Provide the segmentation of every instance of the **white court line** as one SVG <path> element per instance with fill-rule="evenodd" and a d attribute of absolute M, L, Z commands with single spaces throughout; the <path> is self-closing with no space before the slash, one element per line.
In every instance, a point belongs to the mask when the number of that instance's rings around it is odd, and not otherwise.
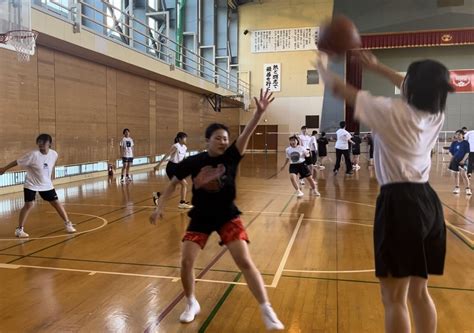
<path fill-rule="evenodd" d="M 474 235 L 474 232 L 472 232 L 468 230 L 455 226 L 457 225 L 452 225 L 453 227 L 459 230 L 469 234 L 472 235 Z"/>
<path fill-rule="evenodd" d="M 375 269 L 359 270 L 337 270 L 333 271 L 313 270 L 293 270 L 285 269 L 284 272 L 306 273 L 311 273 L 330 274 L 350 273 L 362 273 L 375 272 Z"/>
<path fill-rule="evenodd" d="M 294 243 L 298 232 L 300 228 L 303 221 L 304 215 L 305 214 L 300 214 L 297 224 L 294 230 L 286 249 L 282 259 L 275 275 L 271 285 L 272 288 L 276 288 L 281 277 L 285 266 Z"/>
<path fill-rule="evenodd" d="M 52 267 L 29 265 L 7 264 L 0 263 L 0 268 L 9 269 L 14 269 L 25 268 L 45 270 L 61 271 L 72 272 L 87 273 L 89 276 L 93 276 L 99 274 L 107 275 L 124 276 L 138 277 L 153 278 L 170 280 L 173 282 L 177 282 L 181 280 L 179 277 L 171 276 L 166 276 L 147 274 L 128 273 L 120 272 L 104 271 L 90 270 L 67 268 Z M 217 280 L 201 279 L 197 279 L 194 281 L 202 282 L 222 284 L 243 285 L 247 285 L 246 283 L 240 282 L 227 281 Z M 265 287 L 271 287 L 273 286 L 265 285 Z"/>
<path fill-rule="evenodd" d="M 83 231 L 73 233 L 69 233 L 58 235 L 53 236 L 37 237 L 17 238 L 19 237 L 11 238 L 4 238 L 0 239 L 0 241 L 17 241 L 40 240 L 49 239 L 62 238 L 72 236 L 76 236 L 82 234 L 89 233 L 100 229 L 104 227 L 108 224 L 108 220 L 99 216 L 90 214 L 68 212 L 69 215 L 79 215 L 92 217 L 97 219 L 102 220 L 102 224 L 99 226 L 95 228 Z M 47 212 L 45 213 L 51 214 L 54 212 Z"/>

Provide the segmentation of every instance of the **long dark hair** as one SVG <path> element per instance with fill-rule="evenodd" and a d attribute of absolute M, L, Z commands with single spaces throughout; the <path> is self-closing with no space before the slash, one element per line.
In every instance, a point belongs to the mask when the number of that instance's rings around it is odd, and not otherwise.
<path fill-rule="evenodd" d="M 403 83 L 403 91 L 407 102 L 417 108 L 418 110 L 434 114 L 444 111 L 446 106 L 447 94 L 455 90 L 450 83 L 450 75 L 448 69 L 442 64 L 436 61 L 428 59 L 414 62 L 408 67 L 407 74 Z"/>

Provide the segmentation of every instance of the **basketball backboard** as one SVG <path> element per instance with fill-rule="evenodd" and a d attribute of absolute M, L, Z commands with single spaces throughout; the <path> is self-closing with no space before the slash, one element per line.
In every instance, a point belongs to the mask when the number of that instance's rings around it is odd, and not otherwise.
<path fill-rule="evenodd" d="M 20 30 L 31 30 L 31 0 L 0 0 L 0 32 L 1 34 L 5 33 L 9 31 Z M 15 52 L 15 49 L 12 45 L 8 44 L 0 43 L 0 47 L 9 49 Z M 27 52 L 33 55 L 34 53 L 34 47 Z"/>

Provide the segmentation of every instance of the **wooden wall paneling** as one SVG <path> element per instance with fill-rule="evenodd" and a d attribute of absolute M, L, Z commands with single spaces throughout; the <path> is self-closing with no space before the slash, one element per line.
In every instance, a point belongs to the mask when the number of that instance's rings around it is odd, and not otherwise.
<path fill-rule="evenodd" d="M 107 114 L 106 118 L 107 126 L 107 158 L 110 163 L 114 164 L 116 159 L 120 158 L 119 148 L 119 141 L 121 136 L 117 137 L 117 72 L 114 68 L 107 67 L 106 72 L 107 77 L 106 94 L 106 98 Z"/>
<path fill-rule="evenodd" d="M 150 129 L 149 123 L 150 119 L 149 110 L 150 106 L 149 91 L 149 80 L 135 75 L 119 71 L 117 71 L 117 138 L 121 140 L 124 127 L 130 129 L 131 136 L 134 140 L 134 156 L 145 156 L 149 155 L 150 149 L 149 133 Z"/>
<path fill-rule="evenodd" d="M 55 104 L 56 100 L 55 95 L 55 66 L 54 62 L 55 52 L 50 49 L 42 47 L 38 47 L 37 51 L 38 67 L 38 103 L 39 117 L 38 119 L 39 123 L 38 127 L 40 133 L 49 133 L 53 138 L 54 142 L 56 138 L 56 108 Z"/>
<path fill-rule="evenodd" d="M 149 82 L 149 154 L 153 157 L 156 153 L 156 117 L 156 82 L 151 80 Z"/>
<path fill-rule="evenodd" d="M 38 124 L 38 87 L 37 56 L 32 57 L 30 62 L 24 63 L 18 63 L 16 53 L 5 49 L 0 49 L 0 113 L 2 121 L 0 123 L 0 135 L 4 141 L 2 153 L 0 157 L 0 164 L 4 165 L 19 157 L 35 147 L 35 139 L 39 133 Z"/>
<path fill-rule="evenodd" d="M 188 134 L 187 145 L 189 149 L 196 149 L 200 150 L 204 148 L 203 142 L 204 138 L 204 133 L 202 117 L 201 106 L 201 95 L 194 93 L 184 91 L 183 93 L 184 101 L 184 115 L 183 130 Z"/>
<path fill-rule="evenodd" d="M 106 121 L 107 117 L 106 98 L 106 67 L 95 63 L 57 52 L 55 56 L 56 121 L 57 146 L 61 156 L 61 164 L 72 164 L 93 161 L 107 160 L 107 130 Z"/>
<path fill-rule="evenodd" d="M 176 134 L 179 130 L 179 117 L 178 113 L 179 105 L 179 93 L 177 88 L 173 87 L 157 82 L 156 85 L 156 134 L 157 132 L 156 141 L 156 145 L 157 153 L 161 154 L 168 152 L 172 144 Z"/>

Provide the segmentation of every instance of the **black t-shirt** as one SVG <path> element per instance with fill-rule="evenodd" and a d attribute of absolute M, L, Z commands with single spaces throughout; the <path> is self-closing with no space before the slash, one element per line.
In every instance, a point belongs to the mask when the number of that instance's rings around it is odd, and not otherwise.
<path fill-rule="evenodd" d="M 318 150 L 320 154 L 323 153 L 327 153 L 327 151 L 326 147 L 329 143 L 326 137 L 321 137 L 317 139 Z"/>
<path fill-rule="evenodd" d="M 354 136 L 350 139 L 355 143 L 352 145 L 352 149 L 355 150 L 360 150 L 360 145 L 362 141 L 360 137 L 358 136 Z"/>
<path fill-rule="evenodd" d="M 206 152 L 201 153 L 187 158 L 178 164 L 176 168 L 176 176 L 180 181 L 191 174 L 193 180 L 192 199 L 192 203 L 194 207 L 188 214 L 192 219 L 209 221 L 212 224 L 218 223 L 219 224 L 224 223 L 241 214 L 234 202 L 236 195 L 236 186 L 235 182 L 238 166 L 242 157 L 234 143 L 221 155 L 216 157 L 212 157 Z M 210 167 L 217 168 L 222 166 L 226 169 L 221 176 L 197 188 L 194 180 L 201 172 L 205 172 Z"/>

